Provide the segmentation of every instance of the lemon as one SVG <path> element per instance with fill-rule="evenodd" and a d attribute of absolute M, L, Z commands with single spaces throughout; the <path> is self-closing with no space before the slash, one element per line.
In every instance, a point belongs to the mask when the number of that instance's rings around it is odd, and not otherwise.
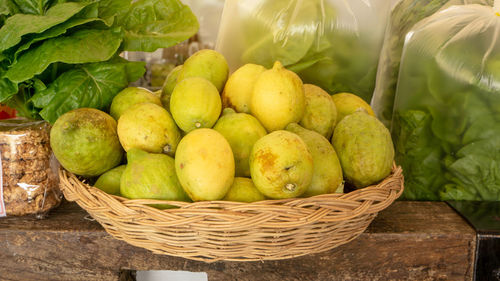
<path fill-rule="evenodd" d="M 96 109 L 88 108 L 80 108 L 68 112 L 62 115 L 57 119 L 52 128 L 50 134 L 50 144 L 56 158 L 65 169 L 75 174 L 85 176 L 98 176 L 120 164 L 123 157 L 123 150 L 120 144 L 117 133 L 117 123 L 111 116 L 104 112 Z"/>
<path fill-rule="evenodd" d="M 341 166 L 339 160 L 335 151 L 328 139 L 314 131 L 305 129 L 295 123 L 287 125 L 287 130 L 296 134 L 305 142 L 312 156 L 314 169 L 311 183 L 304 194 L 301 196 L 306 197 L 329 193 L 343 193 L 343 176 Z"/>
<path fill-rule="evenodd" d="M 224 108 L 231 107 L 237 112 L 246 113 L 250 113 L 250 101 L 253 91 L 255 83 L 258 78 L 266 69 L 266 68 L 260 65 L 252 64 L 245 64 L 245 65 L 236 70 L 228 79 L 222 94 L 222 102 Z"/>
<path fill-rule="evenodd" d="M 115 195 L 119 195 L 120 193 L 120 180 L 123 173 L 126 167 L 126 165 L 121 165 L 119 166 L 114 168 L 106 172 L 99 177 L 95 183 L 94 186 L 100 189 L 109 194 Z"/>
<path fill-rule="evenodd" d="M 280 199 L 297 197 L 303 194 L 307 189 L 311 183 L 313 175 L 313 158 L 303 140 L 297 134 L 282 130 L 277 130 L 261 138 L 254 145 L 250 157 L 250 165 L 251 177 L 258 190 L 267 197 L 275 199 Z"/>
<path fill-rule="evenodd" d="M 225 196 L 234 180 L 235 167 L 233 154 L 230 146 L 224 136 L 212 129 L 202 128 L 190 132 L 180 141 L 175 159 L 175 166 L 177 175 L 182 186 L 189 196 L 193 201 L 212 200 L 220 200 Z"/>
<path fill-rule="evenodd" d="M 304 89 L 306 101 L 305 115 L 300 122 L 300 125 L 307 129 L 315 131 L 324 136 L 325 138 L 330 139 L 333 133 L 334 127 L 336 123 L 337 114 L 337 110 L 332 98 L 328 93 L 319 87 L 311 84 L 305 84 Z"/>
<path fill-rule="evenodd" d="M 128 151 L 132 148 L 138 148 L 153 153 L 164 153 L 173 156 L 181 137 L 180 132 L 170 114 L 162 107 L 156 104 L 148 103 L 143 103 L 134 106 L 123 113 L 118 122 L 118 134 L 120 142 L 125 150 Z"/>
<path fill-rule="evenodd" d="M 372 116 L 375 116 L 374 112 L 368 103 L 367 103 L 361 98 L 351 93 L 339 93 L 332 96 L 334 102 L 337 110 L 337 123 L 341 121 L 344 117 L 358 111 L 363 111 L 367 113 Z"/>
<path fill-rule="evenodd" d="M 170 109 L 170 101 L 171 95 L 177 83 L 177 80 L 180 72 L 183 66 L 184 65 L 180 65 L 178 66 L 177 66 L 168 74 L 166 79 L 162 87 L 161 92 L 161 101 L 164 107 L 168 110 Z"/>
<path fill-rule="evenodd" d="M 222 110 L 222 106 L 219 93 L 213 84 L 201 77 L 193 77 L 191 78 L 187 78 L 178 83 L 172 94 L 170 102 L 170 111 L 176 123 L 183 131 L 188 132 L 198 128 L 211 128 L 216 122 Z"/>
<path fill-rule="evenodd" d="M 302 119 L 305 111 L 305 99 L 303 83 L 295 73 L 284 68 L 280 62 L 276 62 L 272 69 L 264 71 L 257 80 L 251 97 L 250 106 L 251 113 L 261 122 L 268 132 L 284 129 L 289 123 L 298 122 Z"/>
<path fill-rule="evenodd" d="M 235 177 L 233 183 L 223 200 L 229 201 L 244 202 L 250 203 L 253 202 L 264 200 L 266 199 L 264 195 L 256 188 L 251 179 L 242 177 Z"/>
<path fill-rule="evenodd" d="M 189 198 L 178 181 L 175 170 L 175 163 L 174 159 L 167 155 L 161 154 L 148 153 L 139 149 L 134 148 L 127 151 L 127 157 L 128 163 L 121 177 L 120 186 L 120 192 L 124 197 L 132 199 L 154 199 L 178 201 L 189 201 Z M 166 206 L 158 205 L 155 207 L 168 207 Z"/>
<path fill-rule="evenodd" d="M 255 142 L 262 137 L 267 134 L 266 130 L 264 128 L 256 118 L 246 113 L 237 113 L 231 108 L 224 109 L 222 117 L 217 122 L 213 128 L 223 135 L 229 143 L 233 152 L 235 160 L 236 172 L 235 171 L 236 176 L 243 176 L 250 177 L 249 158 L 251 150 Z"/>
<path fill-rule="evenodd" d="M 153 103 L 162 106 L 161 99 L 152 92 L 147 89 L 138 87 L 128 87 L 121 91 L 114 97 L 110 107 L 110 115 L 116 120 L 120 119 L 119 118 L 127 109 L 136 104 L 147 102 Z"/>
<path fill-rule="evenodd" d="M 346 180 L 358 188 L 365 187 L 376 183 L 388 176 L 390 174 L 394 159 L 394 147 L 389 130 L 376 118 L 362 111 L 348 115 L 338 123 L 336 128 L 332 137 L 332 143 L 338 155 Z"/>
<path fill-rule="evenodd" d="M 190 77 L 201 77 L 209 80 L 216 88 L 220 93 L 223 89 L 229 74 L 229 70 L 227 62 L 223 55 L 213 50 L 205 49 L 197 52 L 188 58 L 185 62 L 179 74 L 177 81 L 178 82 Z"/>

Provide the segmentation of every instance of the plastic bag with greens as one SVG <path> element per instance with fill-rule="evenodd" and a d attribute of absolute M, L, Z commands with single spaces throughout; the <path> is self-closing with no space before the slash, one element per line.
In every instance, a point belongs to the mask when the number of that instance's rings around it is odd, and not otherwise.
<path fill-rule="evenodd" d="M 395 95 L 401 56 L 405 37 L 408 31 L 417 23 L 421 20 L 439 11 L 454 5 L 475 4 L 479 4 L 493 6 L 493 0 L 401 0 L 392 10 L 386 32 L 378 66 L 376 84 L 372 102 L 372 106 L 378 118 L 389 128 L 392 119 L 394 99 Z"/>
<path fill-rule="evenodd" d="M 245 63 L 255 63 L 270 68 L 277 59 L 287 68 L 298 73 L 304 82 L 318 85 L 332 94 L 340 92 L 351 92 L 370 102 L 373 92 L 377 65 L 388 15 L 390 2 L 385 0 L 236 0 L 226 0 L 216 47 L 227 59 L 232 72 Z"/>
<path fill-rule="evenodd" d="M 415 200 L 475 200 L 500 201 L 500 8 L 499 4 L 496 8 L 480 5 L 451 6 L 419 22 L 406 36 L 394 106 L 392 130 L 396 148 L 396 161 L 403 167 L 405 178 L 405 198 Z"/>

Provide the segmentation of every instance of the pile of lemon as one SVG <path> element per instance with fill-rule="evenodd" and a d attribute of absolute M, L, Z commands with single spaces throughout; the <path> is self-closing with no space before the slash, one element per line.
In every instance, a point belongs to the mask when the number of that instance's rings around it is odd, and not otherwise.
<path fill-rule="evenodd" d="M 341 93 L 331 96 L 320 88 L 310 84 L 303 84 L 299 76 L 285 68 L 277 61 L 271 69 L 255 64 L 246 64 L 230 75 L 225 57 L 213 50 L 201 50 L 170 72 L 160 92 L 152 92 L 146 89 L 130 87 L 119 93 L 113 100 L 108 114 L 99 110 L 79 109 L 63 114 L 54 125 L 51 135 L 54 153 L 64 167 L 74 173 L 86 176 L 100 176 L 94 185 L 107 192 L 131 198 L 177 200 L 187 201 L 226 200 L 252 202 L 261 200 L 311 196 L 328 193 L 343 192 L 344 180 L 359 188 L 376 183 L 389 175 L 394 157 L 394 149 L 389 132 L 375 117 L 369 105 L 354 94 Z M 117 155 L 122 148 L 126 153 L 126 165 L 109 155 Z M 66 148 L 77 145 L 84 146 L 87 150 L 73 154 Z M 107 151 L 118 143 L 117 151 Z M 93 138 L 88 139 L 91 130 Z M 82 158 L 89 159 L 87 164 Z"/>

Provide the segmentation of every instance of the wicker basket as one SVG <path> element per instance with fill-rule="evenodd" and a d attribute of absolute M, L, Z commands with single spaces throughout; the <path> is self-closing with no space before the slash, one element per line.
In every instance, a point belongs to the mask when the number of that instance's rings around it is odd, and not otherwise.
<path fill-rule="evenodd" d="M 403 177 L 401 168 L 394 166 L 391 175 L 379 184 L 344 194 L 328 194 L 306 198 L 279 200 L 269 200 L 252 203 L 245 203 L 222 201 L 210 201 L 191 203 L 172 201 L 148 200 L 133 200 L 111 195 L 82 182 L 74 175 L 64 170 L 60 170 L 61 188 L 67 200 L 75 201 L 104 227 L 109 234 L 132 245 L 148 249 L 155 253 L 181 257 L 208 262 L 222 260 L 235 261 L 280 260 L 328 250 L 351 241 L 364 231 L 379 212 L 387 207 L 400 196 L 403 190 Z M 162 203 L 180 207 L 165 210 L 161 210 L 145 205 Z"/>

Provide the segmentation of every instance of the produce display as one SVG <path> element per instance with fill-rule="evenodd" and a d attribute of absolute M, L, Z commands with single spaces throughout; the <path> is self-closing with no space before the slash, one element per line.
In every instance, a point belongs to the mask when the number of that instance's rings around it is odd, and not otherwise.
<path fill-rule="evenodd" d="M 73 109 L 86 107 L 107 110 L 115 95 L 145 73 L 145 63 L 129 61 L 119 56 L 124 51 L 138 51 L 151 52 L 157 49 L 172 46 L 193 36 L 198 31 L 198 21 L 189 8 L 177 0 L 137 0 L 50 1 L 10 0 L 2 0 L 0 4 L 0 101 L 16 109 L 19 116 L 35 119 L 44 119 L 53 124 L 59 116 Z"/>
<path fill-rule="evenodd" d="M 395 140 L 396 162 L 402 166 L 405 174 L 405 198 L 415 200 L 483 200 L 496 201 L 500 200 L 500 126 L 500 106 L 499 74 L 500 46 L 498 40 L 500 33 L 499 7 L 494 8 L 480 5 L 453 6 L 429 17 L 415 25 L 405 43 L 396 95 L 392 134 Z"/>
<path fill-rule="evenodd" d="M 318 86 L 306 84 L 294 73 L 277 61 L 271 69 L 256 65 L 246 65 L 229 76 L 226 60 L 218 51 L 202 50 L 187 59 L 185 64 L 167 76 L 161 95 L 162 106 L 158 104 L 158 96 L 146 89 L 130 87 L 115 96 L 111 104 L 111 114 L 95 109 L 81 108 L 70 111 L 57 118 L 51 133 L 51 142 L 55 154 L 65 169 L 77 175 L 85 177 L 103 191 L 133 199 L 155 199 L 181 201 L 230 200 L 243 202 L 313 196 L 323 194 L 344 192 L 344 180 L 353 188 L 361 188 L 378 183 L 390 174 L 394 155 L 389 131 L 374 117 L 368 104 L 354 94 L 342 93 L 346 98 L 334 99 Z M 337 111 L 347 115 L 338 123 Z M 171 208 L 166 204 L 155 204 L 159 208 Z"/>
<path fill-rule="evenodd" d="M 228 59 L 230 69 L 234 71 L 244 65 L 251 63 L 271 68 L 276 61 L 298 74 L 305 83 L 317 85 L 329 93 L 350 92 L 362 97 L 366 102 L 370 102 L 374 88 L 378 61 L 388 16 L 390 0 L 314 0 L 300 1 L 278 0 L 227 0 L 221 22 L 216 48 L 220 52 Z"/>

